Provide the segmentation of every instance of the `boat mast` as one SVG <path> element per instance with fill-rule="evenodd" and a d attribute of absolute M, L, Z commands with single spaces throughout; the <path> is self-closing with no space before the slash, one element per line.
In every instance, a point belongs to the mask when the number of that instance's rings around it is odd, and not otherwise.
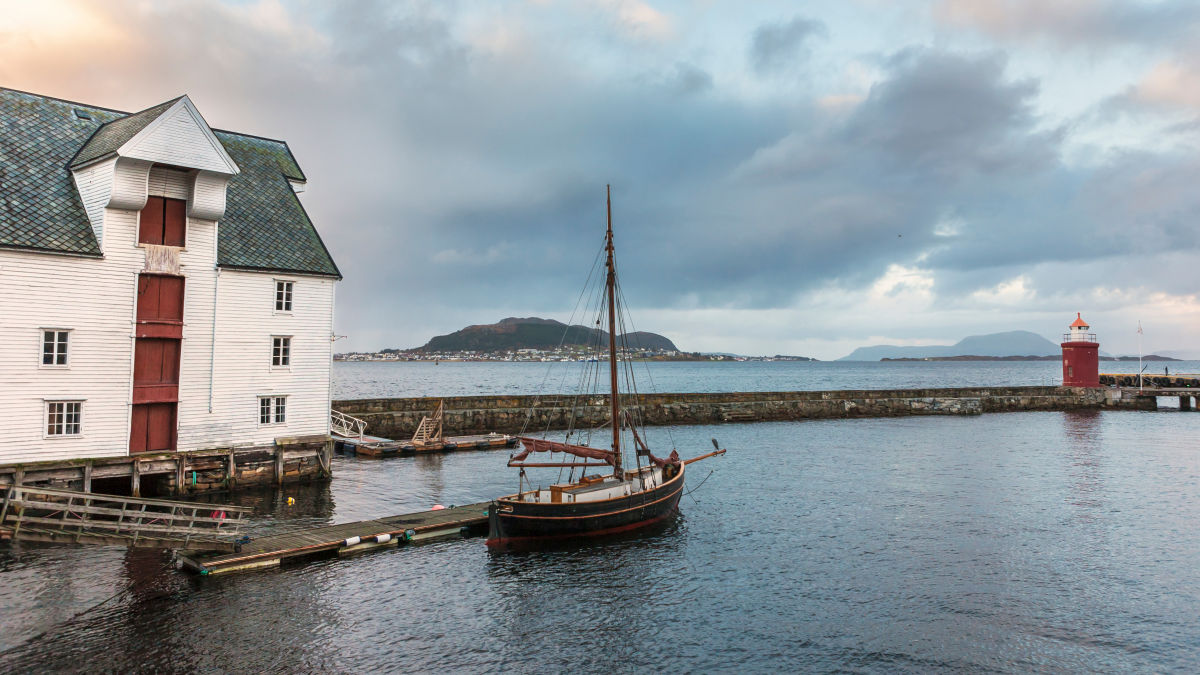
<path fill-rule="evenodd" d="M 612 446 L 615 458 L 614 469 L 614 476 L 620 477 L 622 473 L 622 462 L 620 444 L 620 426 L 616 342 L 615 336 L 616 326 L 615 295 L 615 274 L 611 206 L 611 186 L 606 184 L 607 226 L 606 242 L 607 264 L 607 286 L 609 337 L 609 346 L 611 420 L 613 439 Z"/>

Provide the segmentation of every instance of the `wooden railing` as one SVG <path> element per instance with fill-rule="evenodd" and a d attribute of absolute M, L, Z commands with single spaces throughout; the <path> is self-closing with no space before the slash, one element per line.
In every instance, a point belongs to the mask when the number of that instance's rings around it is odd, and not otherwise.
<path fill-rule="evenodd" d="M 241 530 L 249 507 L 135 498 L 39 487 L 9 486 L 0 514 L 0 526 L 14 539 L 75 543 L 110 544 L 144 547 L 204 550 L 236 550 L 242 541 Z"/>

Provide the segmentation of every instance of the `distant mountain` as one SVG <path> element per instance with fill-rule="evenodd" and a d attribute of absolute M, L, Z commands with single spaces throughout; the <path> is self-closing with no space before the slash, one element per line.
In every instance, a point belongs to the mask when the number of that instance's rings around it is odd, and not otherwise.
<path fill-rule="evenodd" d="M 607 344 L 608 332 L 580 325 L 568 326 L 562 322 L 534 317 L 524 318 L 513 318 L 509 317 L 495 324 L 470 326 L 450 334 L 435 337 L 414 351 L 431 352 L 445 352 L 466 351 L 489 352 L 522 349 L 552 349 L 561 345 L 586 345 Z M 679 351 L 670 339 L 654 333 L 638 331 L 619 336 L 619 340 L 635 349 Z"/>
<path fill-rule="evenodd" d="M 1193 350 L 1169 350 L 1167 351 L 1160 351 L 1156 353 L 1160 355 L 1181 360 L 1200 360 L 1200 352 Z"/>
<path fill-rule="evenodd" d="M 1007 356 L 1052 356 L 1061 354 L 1061 346 L 1029 331 L 1011 331 L 967 337 L 953 345 L 918 346 L 904 346 L 881 345 L 858 348 L 849 355 L 837 360 L 844 361 L 877 361 L 884 359 L 912 358 L 916 359 L 937 357 L 972 356 L 1002 357 Z"/>

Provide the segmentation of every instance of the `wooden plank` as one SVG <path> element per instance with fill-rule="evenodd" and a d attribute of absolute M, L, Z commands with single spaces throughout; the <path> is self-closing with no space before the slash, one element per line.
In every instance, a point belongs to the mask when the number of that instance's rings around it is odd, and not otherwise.
<path fill-rule="evenodd" d="M 160 520 L 183 520 L 199 523 L 225 524 L 230 521 L 230 515 L 228 511 L 225 518 L 208 516 L 172 515 L 171 511 L 164 512 L 148 511 L 144 514 Z M 28 509 L 42 509 L 54 511 L 67 510 L 67 506 L 60 502 L 47 502 L 25 498 L 14 499 L 13 503 Z M 121 516 L 127 512 L 120 509 L 91 505 L 85 506 L 81 505 L 70 509 L 76 512 L 97 515 Z M 205 509 L 211 508 L 212 512 L 219 512 L 223 510 L 221 505 L 203 505 Z M 88 501 L 101 501 L 97 497 Z"/>
<path fill-rule="evenodd" d="M 368 539 L 382 534 L 389 534 L 397 541 L 409 530 L 415 532 L 414 541 L 457 534 L 462 527 L 477 527 L 486 523 L 489 503 L 484 502 L 449 509 L 394 516 L 373 520 L 333 525 L 258 538 L 243 546 L 241 553 L 218 555 L 189 555 L 186 563 L 190 568 L 207 570 L 211 574 L 219 570 L 252 569 L 257 561 L 279 560 L 343 549 L 345 540 L 355 536 L 363 538 L 365 543 L 374 544 Z"/>
<path fill-rule="evenodd" d="M 153 532 L 168 534 L 186 534 L 185 530 L 171 526 L 160 526 L 143 522 L 120 522 L 92 520 L 88 524 L 88 529 L 100 529 L 116 533 L 131 532 L 136 538 L 140 533 Z M 63 520 L 59 518 L 49 518 L 25 515 L 18 517 L 9 516 L 11 521 L 19 524 L 23 527 L 30 523 L 53 526 L 58 529 L 48 528 L 42 528 L 66 534 Z M 232 529 L 220 534 L 214 533 L 193 534 L 191 538 L 209 541 L 219 541 L 236 538 L 238 533 Z M 73 536 L 77 533 L 73 532 L 69 536 Z M 68 521 L 66 525 L 74 524 Z M 178 541 L 183 541 L 181 536 Z"/>
<path fill-rule="evenodd" d="M 143 505 L 158 506 L 168 509 L 174 505 L 186 504 L 191 506 L 197 502 L 183 502 L 150 498 L 137 498 L 114 495 L 105 495 L 95 494 L 94 499 L 99 500 L 103 499 L 115 502 L 127 503 L 131 505 Z M 78 494 L 78 492 L 64 489 L 21 486 L 18 490 L 24 494 L 33 494 L 55 496 L 66 498 Z M 230 505 L 222 505 L 212 504 L 211 508 L 220 508 L 228 512 L 238 511 L 246 513 L 252 511 L 254 507 Z"/>

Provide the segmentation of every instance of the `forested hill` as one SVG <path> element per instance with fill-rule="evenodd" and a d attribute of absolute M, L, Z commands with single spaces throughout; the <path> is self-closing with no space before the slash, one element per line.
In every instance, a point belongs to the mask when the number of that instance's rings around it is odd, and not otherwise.
<path fill-rule="evenodd" d="M 527 318 L 506 318 L 495 324 L 469 326 L 453 333 L 432 338 L 429 342 L 413 351 L 432 352 L 451 352 L 466 351 L 491 352 L 524 349 L 552 349 L 559 346 L 605 344 L 608 339 L 608 332 L 579 325 L 568 326 L 560 321 L 531 317 Z M 623 338 L 630 348 L 658 351 L 678 351 L 673 342 L 664 336 L 653 333 L 639 331 L 626 334 Z"/>

